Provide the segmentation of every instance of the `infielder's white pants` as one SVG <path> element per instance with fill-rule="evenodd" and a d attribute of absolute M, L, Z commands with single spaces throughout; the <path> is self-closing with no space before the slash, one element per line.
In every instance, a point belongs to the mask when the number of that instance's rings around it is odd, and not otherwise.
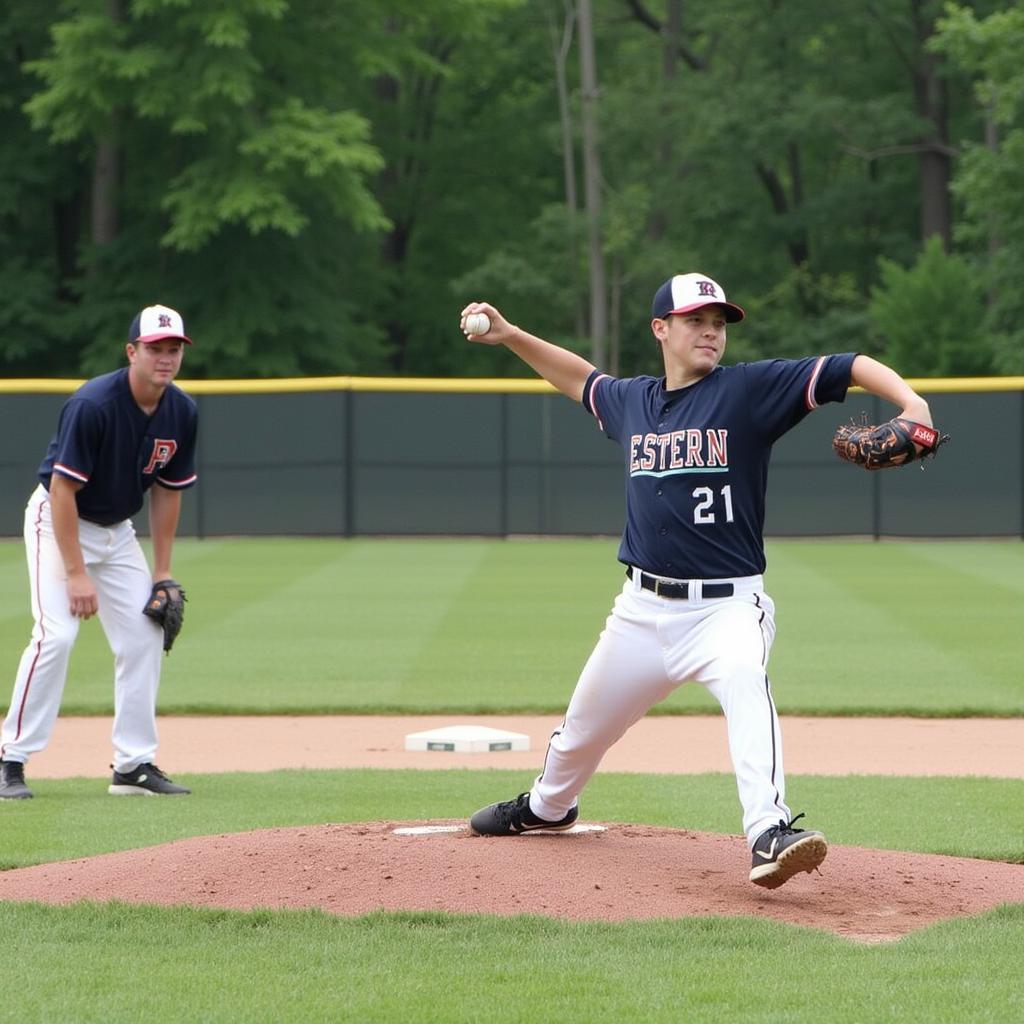
<path fill-rule="evenodd" d="M 730 580 L 735 590 L 733 598 L 682 600 L 659 597 L 639 587 L 639 572 L 619 593 L 599 640 L 579 678 L 562 726 L 552 735 L 542 771 L 531 789 L 530 806 L 534 813 L 547 820 L 559 820 L 570 810 L 607 750 L 641 717 L 685 681 L 701 682 L 720 703 L 726 718 L 729 747 L 743 811 L 743 828 L 750 844 L 767 828 L 791 817 L 784 800 L 784 777 L 780 727 L 765 668 L 775 633 L 773 600 L 763 592 L 761 575 Z"/>
<path fill-rule="evenodd" d="M 162 630 L 141 612 L 151 593 L 152 576 L 130 520 L 105 528 L 79 519 L 79 540 L 89 575 L 97 589 L 98 615 L 115 659 L 114 685 L 113 767 L 125 773 L 141 763 L 154 762 L 158 743 L 155 716 L 162 655 Z M 31 639 L 20 660 L 9 711 L 0 734 L 0 753 L 4 759 L 25 762 L 48 744 L 60 707 L 71 652 L 81 621 L 70 613 L 64 564 L 53 533 L 50 498 L 41 485 L 33 494 L 26 508 L 24 533 L 34 624 Z"/>

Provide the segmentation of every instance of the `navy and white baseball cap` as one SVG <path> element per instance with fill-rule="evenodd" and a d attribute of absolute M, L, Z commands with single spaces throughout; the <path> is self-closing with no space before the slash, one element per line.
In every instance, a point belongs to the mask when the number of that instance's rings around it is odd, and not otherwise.
<path fill-rule="evenodd" d="M 191 345 L 192 341 L 185 333 L 183 320 L 180 314 L 171 308 L 161 305 L 154 305 L 145 308 L 138 313 L 131 324 L 128 341 L 133 344 L 138 343 L 154 342 L 167 339 L 179 339 Z"/>
<path fill-rule="evenodd" d="M 726 322 L 735 323 L 744 320 L 745 312 L 741 307 L 726 300 L 725 292 L 719 284 L 705 275 L 697 273 L 689 273 L 674 276 L 664 283 L 655 294 L 652 305 L 652 319 L 663 319 L 673 314 L 681 314 L 709 305 L 716 304 L 724 307 Z"/>

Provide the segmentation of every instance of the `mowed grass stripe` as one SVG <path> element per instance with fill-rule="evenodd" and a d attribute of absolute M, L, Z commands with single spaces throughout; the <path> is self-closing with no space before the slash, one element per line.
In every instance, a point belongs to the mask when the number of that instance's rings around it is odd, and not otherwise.
<path fill-rule="evenodd" d="M 175 567 L 189 594 L 184 631 L 165 667 L 159 707 L 163 713 L 562 713 L 583 664 L 599 635 L 623 576 L 614 540 L 326 539 L 181 540 Z M 779 709 L 787 714 L 1024 715 L 1024 593 L 999 581 L 1024 575 L 1024 546 L 1005 542 L 932 543 L 839 541 L 770 541 L 767 586 L 777 603 L 779 632 L 769 668 Z M 72 660 L 63 713 L 110 714 L 112 661 L 99 624 L 86 622 Z M 22 586 L 0 591 L 0 636 L 12 676 L 30 627 L 19 543 L 0 543 L 0 548 Z M 715 706 L 701 687 L 684 686 L 653 713 L 705 712 Z M 1003 567 L 990 586 L 982 585 L 975 565 Z"/>
<path fill-rule="evenodd" d="M 779 632 L 770 667 L 782 711 L 814 711 L 814 687 L 824 690 L 823 699 L 836 713 L 866 713 L 874 707 L 896 713 L 969 714 L 986 705 L 996 713 L 1020 713 L 1024 705 L 1024 637 L 1018 625 L 1024 620 L 1024 592 L 1008 583 L 1024 575 L 1024 546 L 1006 543 L 935 544 L 914 542 L 848 543 L 783 543 L 769 547 L 771 588 L 779 607 Z M 997 558 L 1002 566 L 984 586 L 974 567 L 976 558 L 990 566 Z M 953 570 L 952 558 L 963 569 Z"/>
<path fill-rule="evenodd" d="M 512 705 L 543 710 L 550 706 L 553 694 L 561 693 L 566 701 L 580 670 L 599 633 L 624 571 L 615 560 L 615 542 L 586 540 L 550 541 L 536 540 L 489 543 L 472 576 L 449 604 L 434 636 L 422 647 L 406 694 L 424 707 L 437 700 L 433 685 L 440 664 L 450 684 L 464 688 L 465 695 L 479 694 Z"/>
<path fill-rule="evenodd" d="M 408 700 L 404 690 L 424 647 L 432 642 L 451 602 L 461 593 L 488 545 L 474 542 L 416 542 L 392 543 L 312 541 L 272 546 L 269 558 L 256 546 L 257 567 L 237 565 L 218 575 L 212 603 L 222 607 L 233 599 L 222 588 L 237 585 L 242 599 L 227 618 L 211 623 L 198 621 L 196 641 L 200 650 L 216 646 L 222 656 L 216 661 L 190 665 L 190 670 L 212 686 L 243 671 L 257 688 L 244 699 L 295 707 L 297 693 L 335 684 L 352 695 L 373 693 L 373 701 L 396 706 Z M 196 602 L 204 597 L 209 575 L 197 566 Z"/>
<path fill-rule="evenodd" d="M 962 592 L 967 596 L 996 587 L 1009 590 L 1020 596 L 1024 596 L 1024 546 L 1018 540 L 999 543 L 985 543 L 967 542 L 969 558 L 960 549 L 963 542 L 949 541 L 936 541 L 907 544 L 908 549 L 920 560 L 931 564 L 954 577 L 969 576 L 971 581 Z M 933 594 L 932 598 L 949 598 L 953 594 L 949 588 L 943 588 L 942 592 Z"/>
<path fill-rule="evenodd" d="M 1024 939 L 1024 906 L 1002 908 L 970 920 L 946 922 L 884 946 L 857 945 L 822 932 L 750 919 L 689 919 L 631 924 L 569 923 L 537 918 L 500 919 L 425 913 L 338 918 L 319 912 L 241 912 L 86 904 L 65 908 L 0 904 L 0 921 L 7 935 L 17 935 L 19 959 L 33 968 L 20 972 L 17 988 L 0 1013 L 19 1024 L 65 1021 L 106 1024 L 139 1020 L 139 1005 L 149 1005 L 162 1024 L 202 1021 L 214 1024 L 424 1021 L 555 1022 L 679 1022 L 771 1024 L 827 1020 L 835 1024 L 892 1021 L 913 1024 L 966 1024 L 1014 1021 L 1020 1017 L 1019 952 Z"/>

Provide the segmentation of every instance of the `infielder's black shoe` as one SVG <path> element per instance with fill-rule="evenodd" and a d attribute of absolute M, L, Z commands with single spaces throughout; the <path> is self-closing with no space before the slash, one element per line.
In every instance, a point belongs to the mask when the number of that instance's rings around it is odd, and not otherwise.
<path fill-rule="evenodd" d="M 574 807 L 559 821 L 546 821 L 536 816 L 530 809 L 528 792 L 519 795 L 515 800 L 495 803 L 476 812 L 470 820 L 470 828 L 479 835 L 509 835 L 541 830 L 554 831 L 563 831 L 572 827 L 578 818 L 578 807 Z"/>
<path fill-rule="evenodd" d="M 128 773 L 113 772 L 112 784 L 108 788 L 108 794 L 129 796 L 140 795 L 144 796 L 157 795 L 183 795 L 192 793 L 190 789 L 173 783 L 154 763 L 143 763 Z"/>
<path fill-rule="evenodd" d="M 3 760 L 0 764 L 0 799 L 23 799 L 32 798 L 33 794 L 26 784 L 24 774 L 24 764 L 20 762 Z"/>
<path fill-rule="evenodd" d="M 819 867 L 827 855 L 828 847 L 825 836 L 821 832 L 793 828 L 793 823 L 804 815 L 800 813 L 788 823 L 780 820 L 778 824 L 767 829 L 757 838 L 752 849 L 752 866 L 749 878 L 754 884 L 770 889 L 778 888 L 800 871 L 809 873 Z"/>

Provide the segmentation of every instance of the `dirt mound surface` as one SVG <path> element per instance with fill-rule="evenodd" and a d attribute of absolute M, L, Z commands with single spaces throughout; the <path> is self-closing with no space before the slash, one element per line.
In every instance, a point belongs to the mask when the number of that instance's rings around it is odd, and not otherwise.
<path fill-rule="evenodd" d="M 944 918 L 975 914 L 1006 902 L 1024 902 L 1024 866 L 970 859 L 833 846 L 819 873 L 798 875 L 779 890 L 767 891 L 748 883 L 749 855 L 743 838 L 623 823 L 567 833 L 494 838 L 473 836 L 462 822 L 374 823 L 274 829 L 192 838 L 153 847 L 0 872 L 0 899 L 68 903 L 83 900 L 232 908 L 318 908 L 341 915 L 357 915 L 377 910 L 425 910 L 508 915 L 528 913 L 572 920 L 596 919 L 609 921 L 715 915 L 758 916 L 830 931 L 866 943 L 892 940 Z"/>

